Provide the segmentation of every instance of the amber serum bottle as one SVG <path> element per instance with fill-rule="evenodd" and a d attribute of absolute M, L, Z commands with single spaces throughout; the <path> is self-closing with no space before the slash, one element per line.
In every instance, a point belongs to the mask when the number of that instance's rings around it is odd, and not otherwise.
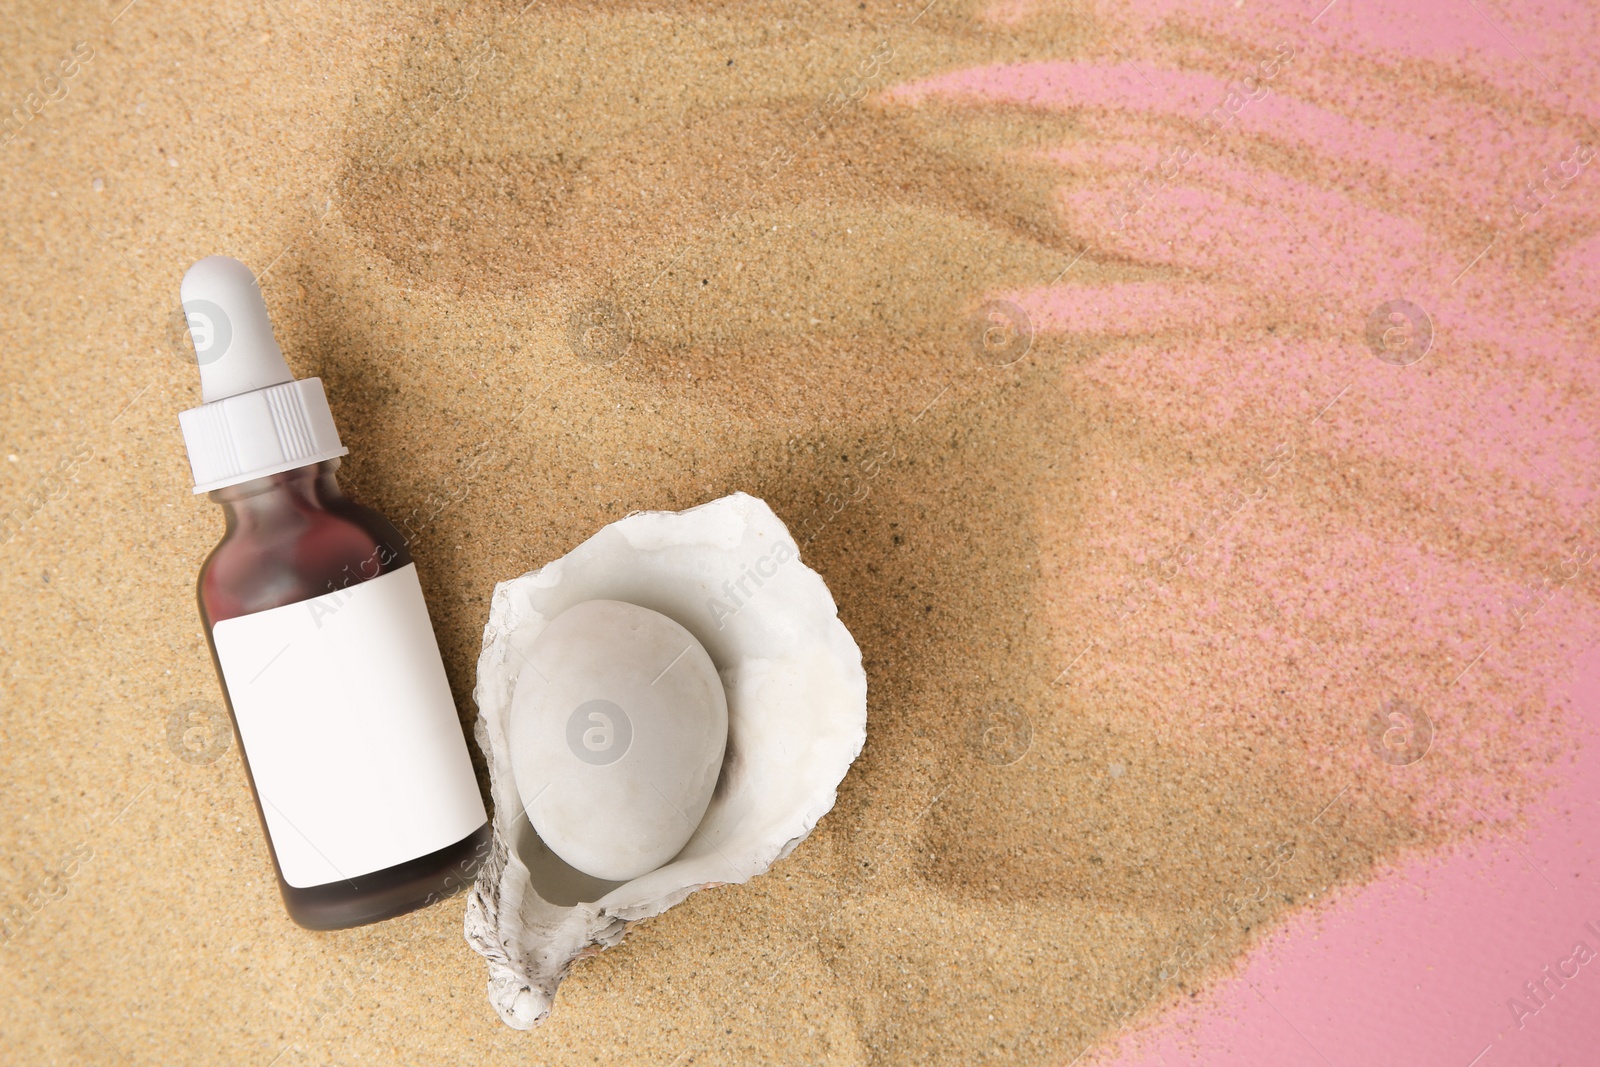
<path fill-rule="evenodd" d="M 196 487 L 224 509 L 226 533 L 202 566 L 198 584 L 199 608 L 288 912 L 302 927 L 332 929 L 370 923 L 427 905 L 463 885 L 489 847 L 487 817 L 411 554 L 391 522 L 345 497 L 335 478 L 343 448 L 319 379 L 294 380 L 275 341 L 258 284 L 244 263 L 215 255 L 194 264 L 182 282 L 181 297 L 200 366 L 203 404 L 179 415 Z"/>

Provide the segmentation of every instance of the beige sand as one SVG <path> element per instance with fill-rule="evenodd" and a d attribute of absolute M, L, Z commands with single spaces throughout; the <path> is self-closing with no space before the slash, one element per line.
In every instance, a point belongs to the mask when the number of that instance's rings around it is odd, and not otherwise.
<path fill-rule="evenodd" d="M 1247 709 L 1306 698 L 1291 670 L 1282 687 L 1215 688 L 1226 732 L 1173 726 L 1173 662 L 1202 674 L 1210 653 L 1159 635 L 1184 631 L 1181 604 L 1132 636 L 1074 592 L 1081 573 L 1133 573 L 1133 561 L 1106 547 L 1108 487 L 1152 492 L 1198 461 L 1239 469 L 1277 444 L 1266 421 L 1203 447 L 1150 429 L 1136 408 L 1062 372 L 1117 353 L 1120 341 L 1042 333 L 1027 361 L 999 371 L 973 358 L 969 315 L 987 293 L 1049 283 L 1080 246 L 1053 208 L 1063 173 L 1030 153 L 1094 135 L 1068 118 L 887 104 L 877 89 L 965 64 L 1076 55 L 1102 28 L 1042 13 L 1011 27 L 978 21 L 974 5 L 948 0 L 912 25 L 917 6 L 880 3 L 472 6 L 468 12 L 276 1 L 180 7 L 144 0 L 118 17 L 29 11 L 0 42 L 8 66 L 43 67 L 86 39 L 95 56 L 4 151 L 4 232 L 5 500 L 26 501 L 63 460 L 69 473 L 4 551 L 3 885 L 8 906 L 58 884 L 0 953 L 1 1043 L 28 1063 L 643 1063 L 1068 1061 L 1127 1016 L 1198 988 L 1277 916 L 1433 832 L 1403 794 L 1326 807 L 1345 780 L 1307 768 L 1307 753 L 1348 736 L 1342 724 L 1277 739 Z M 816 835 L 765 879 L 700 894 L 573 972 L 547 1025 L 526 1035 L 502 1027 L 483 999 L 483 963 L 461 943 L 461 898 L 370 929 L 313 935 L 284 917 L 235 747 L 210 763 L 181 760 L 168 722 L 221 703 L 191 597 L 197 565 L 220 534 L 220 511 L 193 497 L 175 415 L 199 395 L 171 321 L 183 269 L 217 251 L 256 266 L 292 367 L 323 378 L 347 446 L 346 489 L 409 526 L 452 684 L 469 728 L 474 664 L 493 583 L 539 565 L 629 510 L 680 507 L 744 489 L 818 535 L 807 550 L 863 649 L 871 683 L 869 744 Z M 626 311 L 631 347 L 609 367 L 574 354 L 568 320 L 599 300 Z M 1024 710 L 1032 747 L 996 752 L 973 724 L 1006 704 Z M 1123 640 L 1112 665 L 1061 677 L 1080 645 Z M 1154 278 L 1154 267 L 1084 261 L 1083 284 Z M 1294 853 L 1236 920 L 1205 917 L 1258 885 L 1286 842 Z M 1176 983 L 1159 974 L 1175 951 L 1193 955 Z M 1320 508 L 1310 477 L 1284 491 Z"/>

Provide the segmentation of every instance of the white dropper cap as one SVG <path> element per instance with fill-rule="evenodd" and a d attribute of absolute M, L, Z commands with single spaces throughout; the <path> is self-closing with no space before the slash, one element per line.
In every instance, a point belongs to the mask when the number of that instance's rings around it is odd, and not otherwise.
<path fill-rule="evenodd" d="M 180 285 L 181 299 L 200 369 L 203 402 L 208 403 L 246 392 L 294 380 L 276 342 L 263 296 L 250 269 L 237 259 L 218 255 L 201 259 L 187 271 Z"/>
<path fill-rule="evenodd" d="M 200 369 L 203 405 L 179 414 L 197 494 L 348 454 L 341 443 L 319 378 L 294 380 L 274 336 L 266 306 L 254 275 L 243 262 L 224 256 L 211 256 L 197 262 L 184 276 L 179 290 Z"/>

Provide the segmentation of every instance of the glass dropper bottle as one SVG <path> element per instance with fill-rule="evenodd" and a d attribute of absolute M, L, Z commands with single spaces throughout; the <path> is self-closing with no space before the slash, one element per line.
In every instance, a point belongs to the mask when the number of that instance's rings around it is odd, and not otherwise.
<path fill-rule="evenodd" d="M 276 342 L 257 281 L 243 262 L 215 255 L 192 266 L 180 289 L 200 367 L 203 404 L 180 415 L 196 487 L 224 509 L 226 533 L 202 566 L 198 584 L 199 608 L 288 913 L 302 926 L 325 930 L 373 922 L 424 906 L 465 884 L 489 847 L 487 816 L 406 539 L 385 517 L 345 497 L 335 478 L 343 448 L 319 379 L 294 380 Z"/>

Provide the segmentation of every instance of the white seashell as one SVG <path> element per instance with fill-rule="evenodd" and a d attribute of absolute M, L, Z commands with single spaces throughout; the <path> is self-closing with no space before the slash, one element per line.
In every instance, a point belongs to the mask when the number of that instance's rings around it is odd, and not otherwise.
<path fill-rule="evenodd" d="M 465 932 L 469 944 L 489 961 L 489 999 L 506 1024 L 526 1030 L 547 1016 L 557 987 L 575 959 L 618 944 L 630 923 L 662 913 L 699 888 L 748 881 L 788 854 L 834 804 L 836 787 L 865 743 L 866 680 L 858 647 L 838 617 L 836 606 L 820 576 L 804 565 L 786 528 L 763 501 L 738 493 L 686 511 L 636 513 L 607 526 L 565 556 L 532 573 L 496 586 L 478 669 L 476 739 L 490 767 L 494 842 L 467 902 Z M 720 776 L 704 816 L 685 848 L 663 866 L 626 882 L 602 882 L 567 865 L 539 840 L 522 808 L 512 768 L 508 726 L 517 681 L 537 638 L 549 621 L 577 603 L 610 599 L 651 609 L 681 624 L 700 642 L 718 670 L 727 698 L 727 741 Z"/>

